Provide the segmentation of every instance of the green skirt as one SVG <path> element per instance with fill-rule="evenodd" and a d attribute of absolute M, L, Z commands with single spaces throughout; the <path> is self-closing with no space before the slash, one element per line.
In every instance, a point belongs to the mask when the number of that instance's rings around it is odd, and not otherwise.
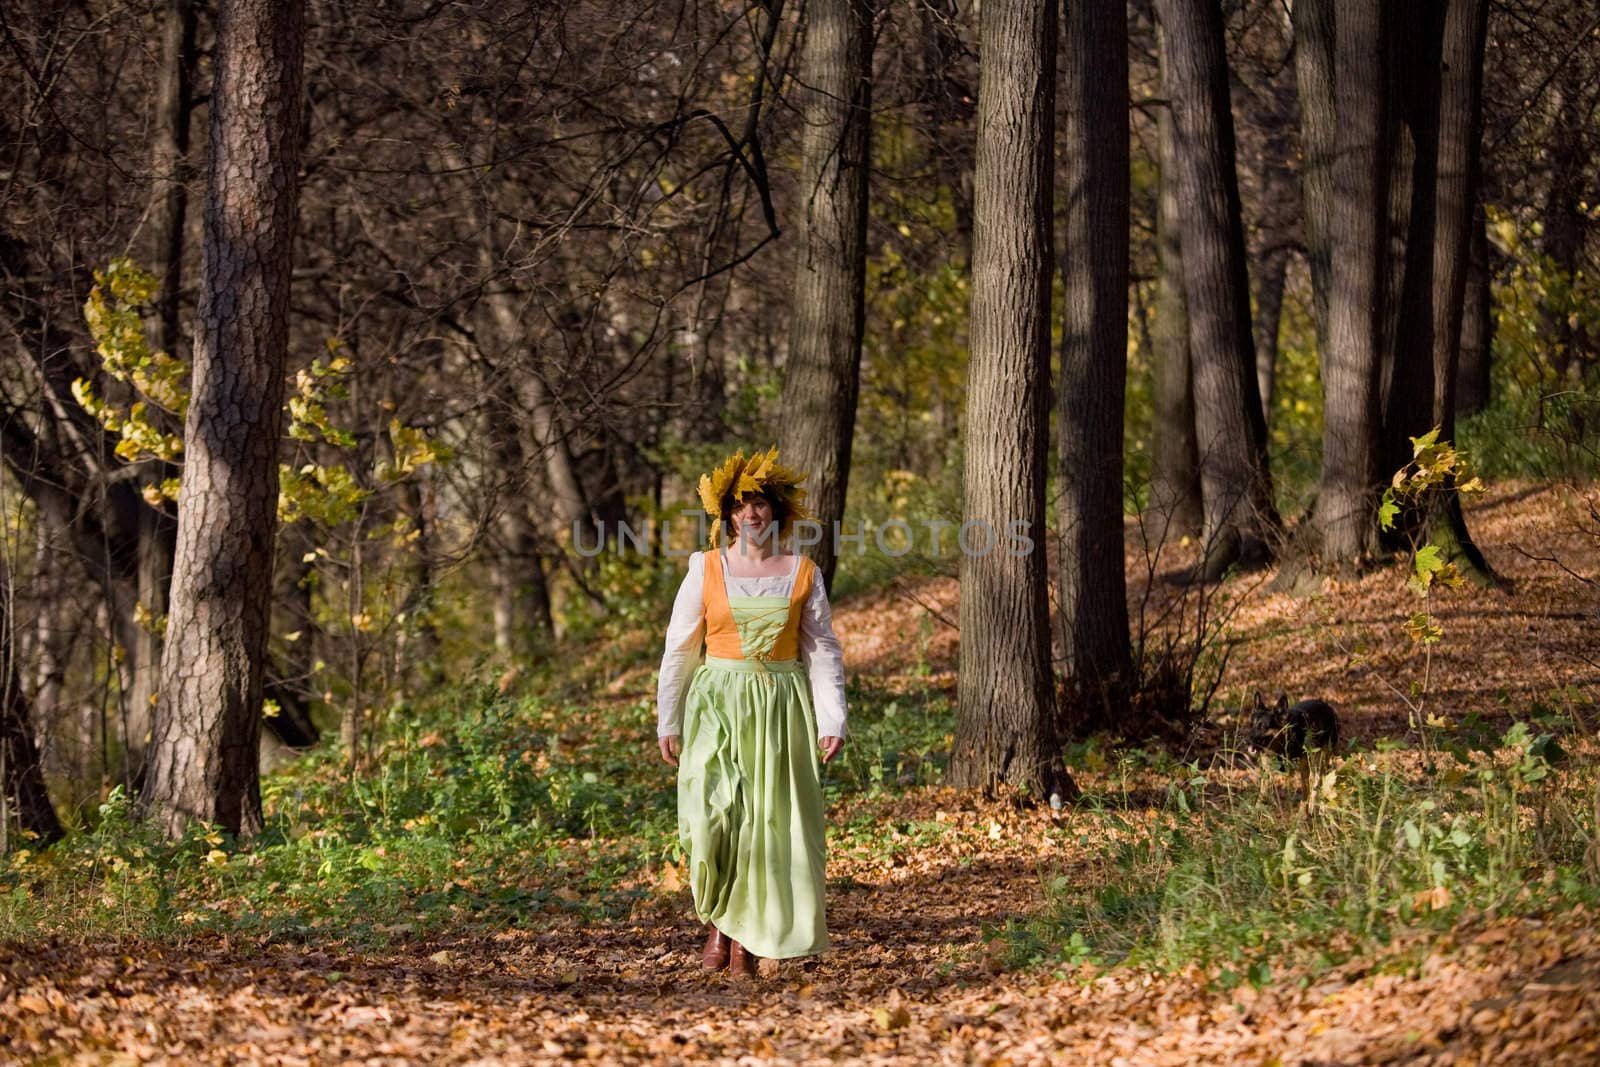
<path fill-rule="evenodd" d="M 759 957 L 782 959 L 817 954 L 829 947 L 824 914 L 824 813 L 814 711 L 805 674 L 797 661 L 766 663 L 709 657 L 693 676 L 687 696 L 678 782 L 679 834 L 688 859 L 690 885 L 697 914 Z"/>

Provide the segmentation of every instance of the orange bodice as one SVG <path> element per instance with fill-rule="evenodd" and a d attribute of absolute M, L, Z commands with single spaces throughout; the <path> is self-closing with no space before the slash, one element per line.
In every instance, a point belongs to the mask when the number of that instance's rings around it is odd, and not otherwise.
<path fill-rule="evenodd" d="M 704 552 L 703 606 L 706 652 L 709 657 L 728 659 L 746 659 L 739 630 L 728 596 L 720 552 L 715 549 Z M 775 661 L 798 659 L 800 622 L 804 605 L 811 592 L 816 565 L 809 558 L 801 557 L 791 590 L 787 618 L 769 653 L 755 658 Z"/>

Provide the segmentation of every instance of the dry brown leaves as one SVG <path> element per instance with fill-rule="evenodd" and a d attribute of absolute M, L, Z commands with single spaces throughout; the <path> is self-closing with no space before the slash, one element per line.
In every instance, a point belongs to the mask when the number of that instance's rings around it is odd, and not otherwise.
<path fill-rule="evenodd" d="M 1098 857 L 1076 844 L 1072 814 L 1029 813 L 932 788 L 891 800 L 879 813 L 886 822 L 941 822 L 946 831 L 934 841 L 908 836 L 881 850 L 837 850 L 830 860 L 832 952 L 819 960 L 781 963 L 745 985 L 698 969 L 698 930 L 681 891 L 664 886 L 624 923 L 586 925 L 572 916 L 481 940 L 433 941 L 370 954 L 210 940 L 175 946 L 58 944 L 0 947 L 0 1059 L 15 1062 L 96 1063 L 751 1063 L 1193 1064 L 1600 1063 L 1600 945 L 1590 913 L 1465 922 L 1446 938 L 1410 933 L 1384 955 L 1410 961 L 1396 972 L 1359 958 L 1327 974 L 1279 972 L 1265 988 L 1221 990 L 1200 971 L 1166 975 L 1130 968 L 1062 976 L 1004 971 L 983 940 L 983 930 L 1040 907 L 1042 878 L 1082 876 Z M 1503 490 L 1472 511 L 1473 528 L 1493 565 L 1516 581 L 1516 594 L 1453 594 L 1435 608 L 1447 631 L 1431 666 L 1439 710 L 1495 713 L 1570 686 L 1593 687 L 1594 614 L 1589 591 L 1546 555 L 1587 576 L 1596 573 L 1596 548 L 1575 530 L 1576 513 L 1559 489 Z M 1232 622 L 1238 641 L 1224 688 L 1269 685 L 1336 701 L 1357 737 L 1405 730 L 1405 711 L 1383 682 L 1406 688 L 1421 665 L 1399 626 L 1415 605 L 1394 571 L 1329 585 L 1311 601 L 1251 592 Z M 917 654 L 917 606 L 894 595 L 840 606 L 838 619 L 857 665 L 882 677 Z M 953 617 L 953 583 L 931 582 L 916 594 Z M 954 644 L 939 625 L 923 653 L 948 670 Z"/>
<path fill-rule="evenodd" d="M 888 858 L 846 857 L 834 862 L 830 918 L 835 950 L 819 960 L 783 962 L 748 984 L 701 972 L 698 933 L 679 894 L 661 893 L 624 922 L 599 927 L 565 919 L 539 931 L 509 931 L 480 941 L 418 944 L 381 955 L 212 942 L 181 947 L 46 945 L 0 951 L 0 1057 L 14 1062 L 469 1063 L 601 1062 L 698 1063 L 798 1062 L 1043 1064 L 1050 1063 L 1590 1063 L 1600 1056 L 1600 943 L 1583 911 L 1537 920 L 1470 921 L 1448 937 L 1389 946 L 1412 963 L 1396 974 L 1356 960 L 1302 987 L 1299 973 L 1285 972 L 1263 989 L 1220 990 L 1197 970 L 1168 976 L 1126 967 L 1097 976 L 1006 972 L 984 948 L 982 929 L 1038 905 L 1042 870 L 1073 871 L 1072 817 L 1023 812 L 931 789 L 894 815 L 937 818 L 950 827 L 937 845 Z"/>

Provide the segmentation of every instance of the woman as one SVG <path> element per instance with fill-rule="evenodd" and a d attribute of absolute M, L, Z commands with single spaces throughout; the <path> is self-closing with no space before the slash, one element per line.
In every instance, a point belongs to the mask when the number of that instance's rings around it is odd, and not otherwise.
<path fill-rule="evenodd" d="M 699 482 L 702 502 L 712 520 L 711 551 L 695 554 L 675 600 L 658 686 L 658 740 L 663 759 L 678 768 L 679 829 L 697 914 L 708 926 L 702 966 L 753 977 L 759 957 L 790 958 L 820 953 L 829 946 L 824 915 L 824 830 L 820 764 L 837 756 L 843 745 L 845 710 L 842 657 L 823 584 L 810 559 L 778 551 L 779 537 L 791 523 L 806 518 L 799 475 L 778 465 L 776 448 L 745 460 L 741 451 Z M 695 667 L 704 643 L 705 660 Z"/>

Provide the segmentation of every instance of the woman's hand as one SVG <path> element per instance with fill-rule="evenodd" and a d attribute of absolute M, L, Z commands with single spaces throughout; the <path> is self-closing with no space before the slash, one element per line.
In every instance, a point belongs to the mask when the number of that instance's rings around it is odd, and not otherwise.
<path fill-rule="evenodd" d="M 675 735 L 659 737 L 659 745 L 662 758 L 675 768 L 680 764 L 678 758 L 681 745 L 679 736 Z"/>
<path fill-rule="evenodd" d="M 838 736 L 824 736 L 818 739 L 822 753 L 822 761 L 825 765 L 842 750 L 844 743 L 843 738 Z"/>

